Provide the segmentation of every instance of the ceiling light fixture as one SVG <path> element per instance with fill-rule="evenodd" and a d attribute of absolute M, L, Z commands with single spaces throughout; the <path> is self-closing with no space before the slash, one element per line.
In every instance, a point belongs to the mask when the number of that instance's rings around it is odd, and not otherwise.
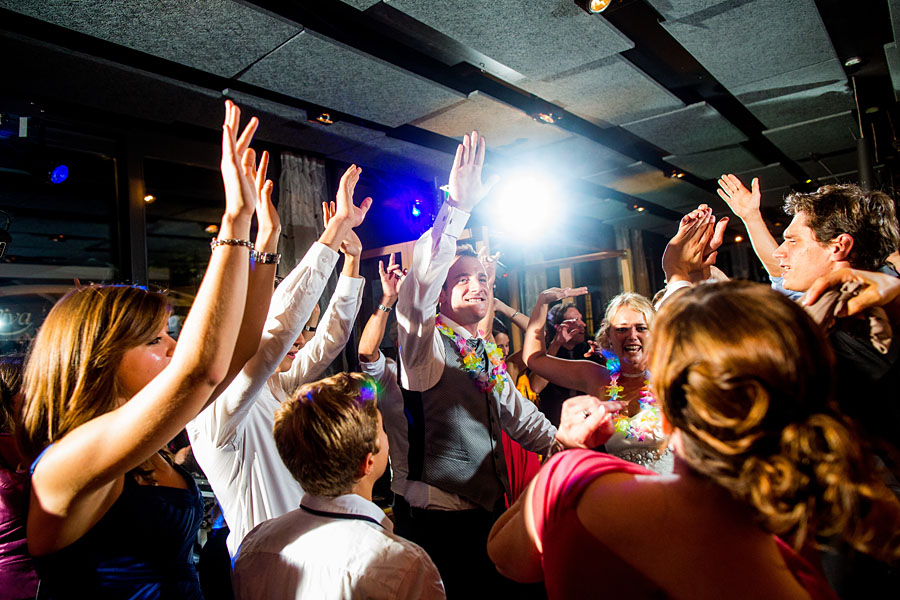
<path fill-rule="evenodd" d="M 151 204 L 155 202 L 156 201 L 156 197 L 152 194 L 148 194 L 144 196 L 144 202 L 147 204 Z"/>
<path fill-rule="evenodd" d="M 671 172 L 670 177 L 671 178 L 675 178 L 679 179 L 684 178 L 685 174 L 686 173 L 682 172 L 676 170 Z"/>
<path fill-rule="evenodd" d="M 217 233 L 219 228 L 216 224 L 210 224 L 212 225 L 208 225 L 205 229 L 205 232 L 211 234 L 215 234 Z"/>
<path fill-rule="evenodd" d="M 861 58 L 857 56 L 856 56 L 848 58 L 844 63 L 845 68 L 846 67 L 850 67 L 858 65 L 862 62 Z"/>
<path fill-rule="evenodd" d="M 537 113 L 535 117 L 536 119 L 548 124 L 554 124 L 557 119 L 552 113 Z"/>
<path fill-rule="evenodd" d="M 575 4 L 579 6 L 583 10 L 589 14 L 595 14 L 600 13 L 607 9 L 613 1 L 611 0 L 575 0 Z"/>
<path fill-rule="evenodd" d="M 737 244 L 738 243 L 742 242 L 744 238 L 742 236 L 738 235 L 739 236 L 735 236 L 734 240 Z"/>
<path fill-rule="evenodd" d="M 325 125 L 330 125 L 334 123 L 329 113 L 324 112 L 316 117 L 315 121 L 316 121 Z"/>

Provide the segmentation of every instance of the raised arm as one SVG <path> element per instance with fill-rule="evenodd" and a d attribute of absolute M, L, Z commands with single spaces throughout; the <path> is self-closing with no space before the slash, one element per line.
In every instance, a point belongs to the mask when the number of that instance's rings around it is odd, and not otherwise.
<path fill-rule="evenodd" d="M 244 313 L 228 374 L 212 395 L 210 402 L 223 392 L 248 361 L 258 350 L 274 287 L 274 280 L 280 256 L 277 252 L 281 229 L 280 219 L 272 200 L 273 182 L 266 178 L 269 156 L 268 151 L 263 151 L 256 176 L 257 200 L 256 210 L 258 229 L 249 267 L 249 275 Z"/>
<path fill-rule="evenodd" d="M 549 304 L 561 299 L 587 294 L 587 287 L 579 288 L 551 288 L 541 293 L 535 305 L 524 337 L 523 348 L 523 359 L 528 367 L 535 373 L 560 386 L 580 391 L 602 395 L 602 389 L 609 380 L 604 368 L 597 364 L 586 360 L 567 360 L 548 355 L 546 351 L 543 325 L 546 319 Z M 561 329 L 566 324 L 560 324 Z"/>
<path fill-rule="evenodd" d="M 512 324 L 516 326 L 524 332 L 527 328 L 530 318 L 518 310 L 511 307 L 495 296 L 493 305 L 496 312 L 502 314 L 508 318 Z"/>
<path fill-rule="evenodd" d="M 719 188 L 717 192 L 737 217 L 741 219 L 745 226 L 755 253 L 770 276 L 777 277 L 782 276 L 782 269 L 773 255 L 779 244 L 771 234 L 762 217 L 760 209 L 760 191 L 758 178 L 753 178 L 750 191 L 734 174 L 725 174 L 718 180 Z"/>
<path fill-rule="evenodd" d="M 268 309 L 268 315 L 258 350 L 224 392 L 188 428 L 193 441 L 208 441 L 218 448 L 231 442 L 237 434 L 256 397 L 265 383 L 274 373 L 312 314 L 337 260 L 337 252 L 355 222 L 362 220 L 371 203 L 369 198 L 358 207 L 344 207 L 342 217 L 331 218 L 319 239 L 276 289 Z M 361 172 L 357 166 L 351 166 L 344 174 L 339 185 L 338 202 L 353 205 L 353 192 Z"/>
<path fill-rule="evenodd" d="M 359 361 L 366 363 L 373 363 L 379 358 L 380 352 L 379 348 L 383 339 L 390 313 L 397 300 L 400 288 L 405 276 L 399 264 L 395 263 L 393 254 L 391 254 L 387 268 L 384 267 L 383 261 L 379 261 L 378 265 L 380 278 L 382 286 L 382 294 L 380 302 L 369 318 L 362 332 L 358 346 Z"/>
<path fill-rule="evenodd" d="M 464 228 L 471 210 L 486 196 L 498 180 L 494 176 L 486 182 L 482 181 L 485 147 L 484 139 L 473 131 L 471 136 L 466 135 L 457 150 L 450 176 L 450 197 L 441 209 L 432 228 L 417 241 L 414 248 L 412 266 L 407 280 L 400 292 L 396 309 L 399 328 L 399 340 L 402 359 L 401 378 L 408 389 L 427 389 L 437 381 L 443 369 L 443 351 L 435 329 L 436 309 L 440 293 L 456 251 L 456 241 Z M 415 371 L 414 384 L 410 383 L 410 373 Z"/>
<path fill-rule="evenodd" d="M 32 498 L 28 527 L 29 546 L 37 555 L 67 545 L 84 534 L 109 507 L 110 498 L 117 496 L 117 479 L 147 460 L 179 432 L 200 410 L 228 371 L 243 313 L 248 275 L 248 248 L 242 245 L 220 245 L 213 250 L 210 262 L 169 364 L 151 381 L 121 406 L 78 427 L 55 443 L 37 466 L 32 478 Z M 255 153 L 248 148 L 258 122 L 253 118 L 238 139 L 239 111 L 229 100 L 223 129 L 221 169 L 225 188 L 226 206 L 219 231 L 220 239 L 247 240 L 255 203 Z"/>

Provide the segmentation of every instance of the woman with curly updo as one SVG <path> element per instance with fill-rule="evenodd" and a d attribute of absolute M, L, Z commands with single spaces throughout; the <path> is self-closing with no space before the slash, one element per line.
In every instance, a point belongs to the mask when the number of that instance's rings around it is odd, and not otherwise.
<path fill-rule="evenodd" d="M 900 559 L 900 506 L 881 481 L 848 424 L 834 408 L 832 393 L 833 354 L 821 333 L 800 307 L 762 285 L 733 282 L 698 286 L 669 301 L 656 317 L 651 363 L 654 389 L 677 456 L 674 474 L 661 475 L 609 455 L 585 450 L 562 451 L 545 465 L 525 494 L 492 528 L 488 551 L 502 573 L 521 582 L 544 580 L 550 598 L 626 595 L 631 598 L 835 598 L 833 592 L 803 555 L 813 555 L 816 536 L 838 535 L 860 550 L 886 560 Z"/>

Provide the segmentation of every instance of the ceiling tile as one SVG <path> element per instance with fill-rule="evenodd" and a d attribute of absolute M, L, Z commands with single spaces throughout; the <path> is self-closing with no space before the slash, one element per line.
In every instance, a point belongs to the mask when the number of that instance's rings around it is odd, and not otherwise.
<path fill-rule="evenodd" d="M 680 100 L 627 61 L 618 56 L 613 56 L 555 75 L 538 80 L 526 80 L 516 84 L 540 97 L 561 106 L 570 112 L 594 122 L 617 124 L 641 119 L 684 106 Z"/>
<path fill-rule="evenodd" d="M 761 162 L 750 152 L 740 145 L 735 145 L 697 153 L 684 155 L 665 156 L 664 160 L 689 173 L 705 179 L 716 179 L 726 173 L 733 173 L 763 166 Z"/>
<path fill-rule="evenodd" d="M 713 108 L 703 101 L 684 108 L 653 117 L 624 124 L 626 130 L 654 144 L 674 155 L 701 152 L 745 141 L 747 137 Z"/>
<path fill-rule="evenodd" d="M 571 135 L 558 127 L 539 122 L 521 111 L 479 92 L 473 92 L 466 100 L 434 113 L 412 123 L 414 125 L 435 133 L 454 138 L 460 138 L 474 129 L 485 137 L 490 150 L 508 153 L 526 151 L 538 146 L 567 138 Z"/>
<path fill-rule="evenodd" d="M 568 0 L 456 0 L 452 2 L 435 2 L 431 0 L 386 0 L 388 5 L 531 78 L 539 78 L 564 71 L 633 48 L 633 43 L 602 18 L 588 14 Z"/>
<path fill-rule="evenodd" d="M 394 127 L 404 124 L 458 101 L 465 96 L 456 92 L 319 35 L 304 31 L 257 63 L 241 76 L 240 80 L 332 109 Z"/>
<path fill-rule="evenodd" d="M 566 139 L 548 144 L 526 152 L 512 154 L 512 158 L 518 167 L 528 170 L 541 170 L 554 174 L 554 177 L 575 179 L 625 166 L 635 161 L 602 145 L 580 136 L 572 136 Z"/>
<path fill-rule="evenodd" d="M 792 159 L 796 160 L 809 157 L 812 153 L 822 155 L 855 147 L 856 137 L 859 133 L 859 126 L 849 110 L 841 113 L 780 128 L 765 131 L 762 133 Z"/>
<path fill-rule="evenodd" d="M 823 24 L 814 0 L 731 0 L 713 3 L 704 1 L 694 2 L 650 0 L 667 19 L 662 25 L 720 82 L 729 88 L 768 78 L 778 74 L 836 58 L 835 52 Z M 670 14 L 669 8 L 679 7 Z M 698 9 L 688 13 L 689 8 Z"/>
<path fill-rule="evenodd" d="M 44 20 L 66 28 L 185 65 L 227 77 L 233 76 L 298 33 L 302 28 L 235 1 L 223 0 L 186 1 L 180 0 L 129 0 L 125 2 L 111 2 L 107 0 L 66 0 L 50 2 L 43 0 L 0 0 L 1 7 Z"/>

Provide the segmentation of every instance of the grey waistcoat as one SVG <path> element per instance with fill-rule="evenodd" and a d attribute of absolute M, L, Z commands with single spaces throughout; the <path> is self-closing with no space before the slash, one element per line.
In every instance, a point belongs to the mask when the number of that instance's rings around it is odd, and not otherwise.
<path fill-rule="evenodd" d="M 448 337 L 441 335 L 446 350 L 446 365 L 439 381 L 435 386 L 423 392 L 410 392 L 403 389 L 405 410 L 409 427 L 409 479 L 420 481 L 463 497 L 490 511 L 502 498 L 504 493 L 509 494 L 509 483 L 501 438 L 499 415 L 499 399 L 496 392 L 486 393 L 480 391 L 476 383 L 464 369 L 456 347 Z"/>

